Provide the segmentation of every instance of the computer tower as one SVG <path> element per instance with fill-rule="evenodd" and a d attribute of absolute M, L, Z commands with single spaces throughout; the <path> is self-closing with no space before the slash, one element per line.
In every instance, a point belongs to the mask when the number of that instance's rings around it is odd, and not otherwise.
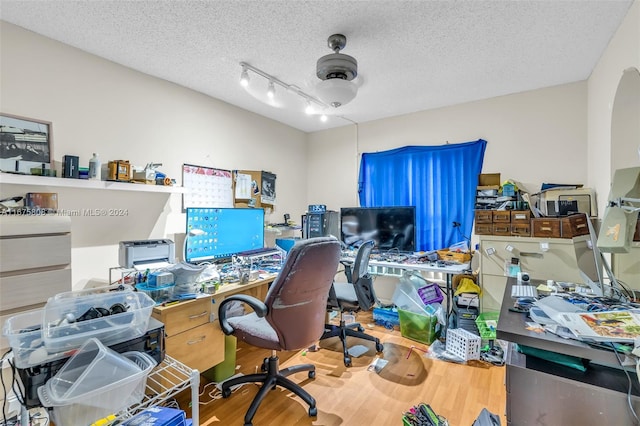
<path fill-rule="evenodd" d="M 339 212 L 335 211 L 326 211 L 324 212 L 309 212 L 303 216 L 303 238 L 310 238 L 328 236 L 334 236 L 339 239 L 340 235 Z"/>

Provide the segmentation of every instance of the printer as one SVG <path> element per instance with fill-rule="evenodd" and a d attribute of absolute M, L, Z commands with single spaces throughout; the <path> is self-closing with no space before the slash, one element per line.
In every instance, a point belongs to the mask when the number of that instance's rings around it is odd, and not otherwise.
<path fill-rule="evenodd" d="M 154 239 L 150 240 L 121 241 L 119 244 L 119 263 L 120 267 L 127 268 L 143 269 L 164 266 L 175 263 L 175 246 L 174 242 L 168 239 Z"/>

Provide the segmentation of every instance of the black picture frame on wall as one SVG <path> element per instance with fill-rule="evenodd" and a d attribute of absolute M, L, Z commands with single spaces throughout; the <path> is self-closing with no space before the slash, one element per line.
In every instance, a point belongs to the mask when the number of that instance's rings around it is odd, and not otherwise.
<path fill-rule="evenodd" d="M 0 170 L 5 171 L 29 174 L 32 167 L 42 168 L 46 165 L 51 165 L 52 159 L 52 122 L 28 118 L 0 112 Z"/>

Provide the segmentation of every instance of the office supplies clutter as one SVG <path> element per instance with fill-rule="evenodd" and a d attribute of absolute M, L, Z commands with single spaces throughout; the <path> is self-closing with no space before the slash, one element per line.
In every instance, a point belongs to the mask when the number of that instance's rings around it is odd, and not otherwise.
<path fill-rule="evenodd" d="M 412 407 L 406 412 L 404 414 L 402 418 L 403 426 L 443 426 L 448 425 L 448 421 L 443 417 L 435 413 L 435 412 L 428 404 L 420 403 L 420 404 Z"/>
<path fill-rule="evenodd" d="M 140 402 L 144 396 L 147 375 L 157 363 L 152 357 L 143 352 L 127 352 L 120 354 L 104 346 L 98 339 L 90 338 L 80 348 L 46 384 L 38 388 L 38 396 L 44 407 L 53 407 L 53 418 L 56 424 L 68 426 L 85 426 L 96 420 Z"/>
<path fill-rule="evenodd" d="M 174 408 L 158 406 L 154 406 L 146 409 L 131 419 L 125 421 L 121 426 L 186 426 L 189 424 L 184 411 Z"/>

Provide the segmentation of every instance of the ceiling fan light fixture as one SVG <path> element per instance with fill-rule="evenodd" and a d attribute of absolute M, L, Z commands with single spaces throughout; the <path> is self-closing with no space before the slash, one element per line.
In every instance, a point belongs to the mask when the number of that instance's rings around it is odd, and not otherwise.
<path fill-rule="evenodd" d="M 333 78 L 331 79 L 323 80 L 318 83 L 316 87 L 316 92 L 319 98 L 324 102 L 335 108 L 337 108 L 346 104 L 353 100 L 357 94 L 357 85 L 351 81 L 345 80 L 338 78 Z"/>

